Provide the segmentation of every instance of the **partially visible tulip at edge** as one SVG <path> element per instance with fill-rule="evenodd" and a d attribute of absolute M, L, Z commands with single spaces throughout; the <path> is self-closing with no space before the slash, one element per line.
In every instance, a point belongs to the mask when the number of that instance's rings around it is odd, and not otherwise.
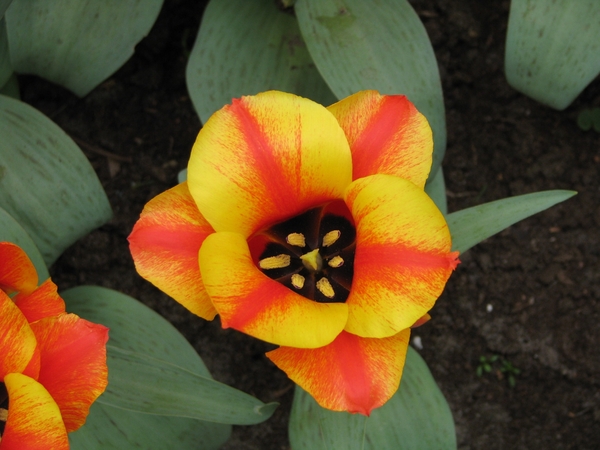
<path fill-rule="evenodd" d="M 49 279 L 38 286 L 38 278 L 34 266 L 23 250 L 12 243 L 0 242 L 0 450 L 69 449 L 68 433 L 76 430 L 84 424 L 91 405 L 107 387 L 106 345 L 108 338 L 108 329 L 102 325 L 91 323 L 65 311 L 65 303 L 58 294 L 56 285 Z"/>
<path fill-rule="evenodd" d="M 451 251 L 451 238 L 444 216 L 423 190 L 432 164 L 433 137 L 426 119 L 405 96 L 385 96 L 373 91 L 362 91 L 326 108 L 310 100 L 282 92 L 272 91 L 237 99 L 211 116 L 200 132 L 192 150 L 188 168 L 188 180 L 152 199 L 145 207 L 128 240 L 138 273 L 197 315 L 211 321 L 219 313 L 223 325 L 280 346 L 266 355 L 326 409 L 366 414 L 385 403 L 397 391 L 403 371 L 411 327 L 427 322 L 430 311 L 457 263 L 458 254 Z"/>

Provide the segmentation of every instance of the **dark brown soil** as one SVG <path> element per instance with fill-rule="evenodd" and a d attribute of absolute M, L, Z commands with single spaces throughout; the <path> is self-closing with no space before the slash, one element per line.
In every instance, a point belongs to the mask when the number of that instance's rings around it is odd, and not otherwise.
<path fill-rule="evenodd" d="M 512 227 L 461 256 L 462 261 L 432 313 L 433 321 L 415 331 L 423 343 L 422 353 L 454 411 L 459 449 L 589 449 L 600 448 L 600 192 L 600 134 L 581 131 L 576 124 L 577 112 L 583 107 L 600 104 L 600 80 L 593 82 L 570 108 L 560 113 L 542 106 L 508 87 L 503 74 L 504 43 L 509 1 L 485 2 L 478 0 L 411 0 L 430 34 L 440 67 L 447 110 L 448 148 L 444 166 L 451 211 L 514 195 L 550 189 L 575 189 L 579 196 Z M 287 423 L 293 390 L 291 382 L 262 355 L 270 346 L 234 331 L 222 330 L 218 321 L 210 323 L 195 317 L 136 275 L 125 241 L 145 202 L 176 183 L 176 173 L 184 167 L 200 124 L 186 92 L 184 73 L 186 58 L 198 28 L 204 2 L 167 0 L 152 33 L 138 45 L 135 56 L 118 72 L 83 99 L 35 77 L 21 77 L 23 99 L 48 115 L 78 142 L 95 167 L 114 209 L 114 219 L 67 250 L 51 271 L 61 289 L 84 284 L 104 285 L 136 297 L 172 321 L 193 344 L 217 379 L 265 400 L 282 402 L 270 421 L 254 427 L 236 427 L 227 449 L 288 449 Z M 512 389 L 500 369 L 502 359 L 521 370 Z M 491 373 L 476 376 L 480 357 L 500 356 Z"/>

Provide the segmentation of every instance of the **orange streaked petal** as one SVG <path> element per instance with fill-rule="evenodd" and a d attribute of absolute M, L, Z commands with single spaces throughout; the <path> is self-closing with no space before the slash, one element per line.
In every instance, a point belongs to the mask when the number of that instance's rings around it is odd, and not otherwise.
<path fill-rule="evenodd" d="M 267 353 L 268 357 L 302 388 L 311 394 L 322 407 L 332 410 L 369 415 L 372 409 L 382 406 L 397 391 L 403 371 L 410 333 L 409 328 L 393 336 L 381 339 L 373 338 L 362 338 L 343 331 L 331 344 L 317 349 L 302 349 L 283 347 Z"/>
<path fill-rule="evenodd" d="M 221 318 L 223 327 L 231 327 L 255 337 L 274 344 L 305 348 L 314 348 L 328 344 L 342 331 L 347 319 L 347 306 L 342 303 L 318 303 L 305 298 L 263 274 L 254 264 L 246 241 L 241 234 L 229 232 L 219 232 L 207 237 L 200 251 L 200 265 L 206 288 Z"/>
<path fill-rule="evenodd" d="M 357 233 L 352 289 L 346 303 L 349 307 L 349 317 L 345 330 L 363 337 L 387 337 L 411 326 L 429 311 L 441 293 L 449 276 L 458 263 L 456 253 L 450 253 L 451 245 L 450 232 L 442 214 L 424 191 L 409 181 L 389 175 L 375 175 L 354 181 L 346 193 L 346 201 L 355 221 Z"/>
<path fill-rule="evenodd" d="M 57 286 L 49 279 L 43 283 L 39 287 L 29 294 L 18 294 L 14 299 L 17 306 L 22 312 L 30 323 L 46 317 L 59 315 L 65 312 L 65 305 L 64 300 L 57 294 Z"/>
<path fill-rule="evenodd" d="M 162 193 L 147 203 L 129 237 L 130 250 L 139 274 L 198 316 L 211 321 L 217 313 L 204 288 L 198 264 L 198 253 L 204 238 L 214 232 L 212 228 L 200 213 L 188 190 L 187 183 L 184 182 Z"/>
<path fill-rule="evenodd" d="M 1 450 L 44 450 L 51 449 L 56 450 L 69 449 L 69 443 L 66 431 L 59 408 L 44 386 L 27 376 L 19 373 L 10 373 L 4 379 L 9 398 L 9 406 L 8 419 L 0 443 Z"/>
<path fill-rule="evenodd" d="M 381 173 L 398 176 L 409 180 L 421 188 L 425 185 L 432 163 L 433 142 L 431 129 L 426 119 L 404 95 L 381 95 L 376 91 L 360 91 L 328 107 L 345 131 L 352 152 L 353 166 L 353 179 Z"/>
<path fill-rule="evenodd" d="M 0 242 L 0 289 L 10 294 L 15 291 L 25 293 L 30 293 L 37 287 L 38 279 L 36 270 L 33 264 L 25 252 L 18 246 L 9 242 Z"/>
<path fill-rule="evenodd" d="M 41 367 L 38 380 L 50 393 L 60 408 L 65 425 L 68 432 L 76 430 L 85 422 L 90 406 L 105 389 L 107 384 L 106 345 L 108 338 L 108 328 L 84 320 L 73 314 L 64 314 L 60 316 L 46 318 L 31 324 L 38 341 L 41 355 Z"/>
<path fill-rule="evenodd" d="M 236 231 L 247 237 L 265 227 L 294 216 L 310 208 L 334 199 L 341 199 L 344 190 L 351 181 L 352 163 L 350 151 L 345 135 L 333 115 L 322 106 L 307 99 L 281 92 L 271 91 L 234 100 L 211 117 L 200 132 L 194 145 L 188 167 L 188 179 L 190 191 L 202 213 L 217 231 Z"/>
<path fill-rule="evenodd" d="M 431 320 L 431 316 L 427 313 L 426 314 L 417 320 L 411 327 L 411 329 L 417 328 L 423 325 L 429 321 Z"/>
<path fill-rule="evenodd" d="M 17 372 L 21 373 L 25 370 L 34 355 L 37 343 L 35 336 L 30 326 L 25 317 L 15 304 L 4 292 L 0 291 L 0 383 L 7 373 Z"/>

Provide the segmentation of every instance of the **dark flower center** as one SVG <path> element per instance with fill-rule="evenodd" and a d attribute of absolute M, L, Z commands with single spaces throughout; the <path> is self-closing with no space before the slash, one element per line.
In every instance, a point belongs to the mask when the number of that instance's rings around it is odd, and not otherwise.
<path fill-rule="evenodd" d="M 350 212 L 342 201 L 336 201 L 311 209 L 284 222 L 279 223 L 255 235 L 248 240 L 254 262 L 266 275 L 307 298 L 319 302 L 345 302 L 349 294 L 352 282 L 356 232 Z"/>

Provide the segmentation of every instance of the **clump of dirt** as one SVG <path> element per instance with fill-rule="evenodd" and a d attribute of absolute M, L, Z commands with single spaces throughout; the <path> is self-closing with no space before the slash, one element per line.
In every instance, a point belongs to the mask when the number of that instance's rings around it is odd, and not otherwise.
<path fill-rule="evenodd" d="M 425 24 L 438 59 L 447 109 L 448 148 L 444 166 L 451 211 L 514 195 L 550 189 L 574 189 L 580 193 L 573 199 L 512 227 L 460 256 L 462 262 L 433 310 L 433 321 L 414 331 L 424 345 L 420 351 L 449 402 L 455 418 L 460 449 L 572 449 L 595 448 L 600 440 L 600 251 L 600 192 L 599 188 L 600 136 L 592 131 L 584 132 L 575 125 L 579 109 L 600 104 L 600 82 L 596 79 L 568 109 L 557 113 L 510 89 L 502 72 L 509 2 L 480 2 L 473 0 L 415 0 L 411 2 Z M 119 290 L 144 302 L 172 322 L 192 343 L 217 379 L 267 401 L 282 403 L 270 421 L 253 427 L 236 427 L 227 449 L 288 449 L 287 424 L 293 394 L 292 383 L 263 354 L 273 347 L 231 330 L 222 330 L 218 320 L 207 322 L 194 316 L 136 275 L 125 240 L 146 201 L 175 184 L 177 172 L 186 166 L 190 148 L 201 126 L 186 91 L 184 76 L 186 59 L 199 25 L 204 3 L 190 0 L 167 0 L 151 34 L 137 46 L 135 55 L 120 71 L 82 99 L 36 77 L 21 77 L 23 99 L 48 115 L 79 143 L 96 170 L 113 206 L 115 218 L 68 249 L 51 271 L 61 289 L 84 284 L 95 284 Z M 488 359 L 498 354 L 489 371 L 477 376 L 481 356 Z M 510 366 L 520 370 L 513 373 L 514 387 L 509 384 Z"/>

